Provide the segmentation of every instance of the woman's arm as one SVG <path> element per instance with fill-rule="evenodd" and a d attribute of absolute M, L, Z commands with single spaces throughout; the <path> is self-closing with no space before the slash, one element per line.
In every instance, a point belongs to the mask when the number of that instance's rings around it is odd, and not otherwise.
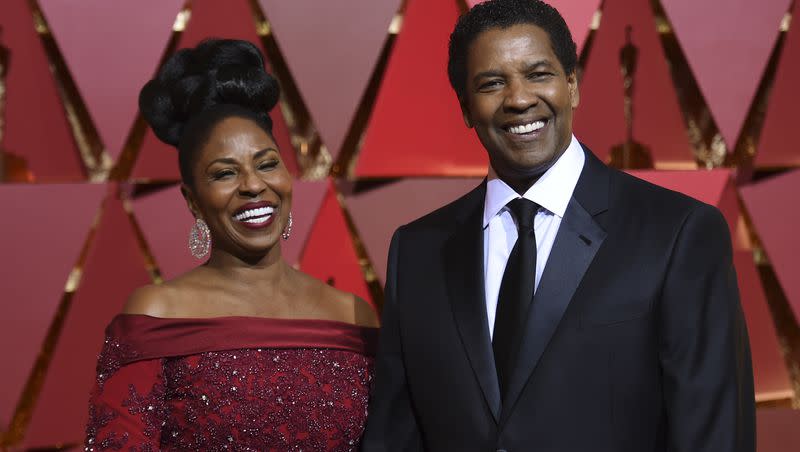
<path fill-rule="evenodd" d="M 131 355 L 124 350 L 124 344 L 117 343 L 112 339 L 107 339 L 98 361 L 96 382 L 91 394 L 89 406 L 89 418 L 85 442 L 86 450 L 95 451 L 128 449 L 134 447 L 138 450 L 160 450 L 161 427 L 166 417 L 165 388 L 161 359 L 142 360 L 124 364 Z"/>

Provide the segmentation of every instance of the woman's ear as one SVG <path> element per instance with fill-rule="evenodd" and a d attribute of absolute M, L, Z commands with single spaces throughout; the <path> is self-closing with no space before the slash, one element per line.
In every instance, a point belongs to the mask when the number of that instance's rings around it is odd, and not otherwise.
<path fill-rule="evenodd" d="M 202 219 L 202 216 L 196 202 L 192 189 L 182 182 L 180 189 L 181 189 L 181 193 L 185 200 L 189 209 L 193 216 L 197 219 Z"/>

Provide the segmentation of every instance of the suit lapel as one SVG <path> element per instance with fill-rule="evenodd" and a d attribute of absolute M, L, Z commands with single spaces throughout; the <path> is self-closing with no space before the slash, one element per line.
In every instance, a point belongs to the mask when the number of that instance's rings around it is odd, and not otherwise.
<path fill-rule="evenodd" d="M 503 401 L 501 424 L 509 417 L 517 400 L 536 367 L 585 273 L 606 236 L 604 231 L 594 217 L 607 209 L 608 181 L 608 169 L 589 150 L 585 150 L 586 161 L 578 183 L 564 215 L 528 315 L 527 322 L 520 347 L 516 368 L 510 379 L 508 390 Z"/>
<path fill-rule="evenodd" d="M 446 242 L 443 250 L 445 267 L 444 271 L 449 299 L 455 322 L 468 358 L 484 395 L 485 400 L 495 420 L 500 418 L 500 397 L 499 388 L 489 334 L 484 292 L 483 257 L 483 239 L 482 218 L 485 183 L 471 193 L 472 202 L 468 203 L 464 211 L 465 216 L 456 226 L 453 233 Z"/>

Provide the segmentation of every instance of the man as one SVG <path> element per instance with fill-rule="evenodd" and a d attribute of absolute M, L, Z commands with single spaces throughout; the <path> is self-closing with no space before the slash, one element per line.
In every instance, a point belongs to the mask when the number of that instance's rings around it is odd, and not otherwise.
<path fill-rule="evenodd" d="M 537 0 L 493 0 L 479 5 L 460 18 L 451 36 L 448 72 L 468 127 L 474 128 L 490 159 L 487 181 L 458 200 L 397 230 L 390 248 L 381 343 L 363 450 L 622 452 L 661 451 L 755 451 L 753 383 L 746 331 L 738 296 L 728 228 L 721 214 L 713 207 L 606 167 L 572 136 L 572 111 L 579 105 L 575 45 L 558 11 Z"/>

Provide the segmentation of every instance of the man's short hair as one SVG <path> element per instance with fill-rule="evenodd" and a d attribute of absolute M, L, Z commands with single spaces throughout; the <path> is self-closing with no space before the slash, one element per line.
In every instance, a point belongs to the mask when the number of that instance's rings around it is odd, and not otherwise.
<path fill-rule="evenodd" d="M 569 30 L 563 18 L 555 8 L 539 0 L 489 0 L 475 6 L 466 13 L 460 16 L 450 37 L 449 46 L 448 75 L 450 82 L 459 99 L 464 99 L 466 87 L 467 56 L 470 45 L 479 34 L 490 29 L 497 28 L 503 29 L 520 24 L 531 24 L 540 27 L 548 34 L 553 50 L 561 65 L 567 74 L 573 73 L 577 65 L 577 49 Z"/>

